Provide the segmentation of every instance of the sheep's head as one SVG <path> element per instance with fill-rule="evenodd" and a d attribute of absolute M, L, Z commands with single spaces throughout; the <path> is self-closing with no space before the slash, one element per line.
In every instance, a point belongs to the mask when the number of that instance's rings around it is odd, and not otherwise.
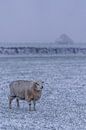
<path fill-rule="evenodd" d="M 36 81 L 34 86 L 34 90 L 39 92 L 42 91 L 44 82 L 42 81 Z"/>

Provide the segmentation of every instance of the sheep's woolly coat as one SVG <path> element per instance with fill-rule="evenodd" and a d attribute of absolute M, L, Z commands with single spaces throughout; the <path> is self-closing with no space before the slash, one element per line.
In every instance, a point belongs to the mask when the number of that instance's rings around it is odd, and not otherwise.
<path fill-rule="evenodd" d="M 27 100 L 25 101 L 30 101 L 34 99 L 34 100 L 38 100 L 41 96 L 41 91 L 36 91 L 36 83 L 33 81 L 22 80 L 19 80 L 11 82 L 10 87 L 10 97 L 18 97 L 20 99 Z"/>

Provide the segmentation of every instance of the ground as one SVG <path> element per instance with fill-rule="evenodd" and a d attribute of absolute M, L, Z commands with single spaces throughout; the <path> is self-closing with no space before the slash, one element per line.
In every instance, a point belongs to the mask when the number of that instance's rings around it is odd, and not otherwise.
<path fill-rule="evenodd" d="M 78 56 L 80 57 L 47 57 L 43 58 L 39 57 L 39 58 L 35 57 L 23 58 L 15 58 L 10 57 L 8 58 L 0 58 L 0 130 L 24 130 L 22 129 L 29 130 L 86 130 L 86 57 L 82 57 Z M 25 101 L 20 101 L 20 108 L 16 108 L 16 104 L 15 100 L 12 104 L 12 110 L 9 110 L 8 104 L 9 88 L 9 83 L 14 80 L 18 79 L 39 80 L 43 80 L 44 82 L 44 87 L 41 99 L 37 102 L 36 107 L 37 110 L 35 112 L 33 111 L 29 112 L 28 110 L 29 106 L 27 102 Z"/>

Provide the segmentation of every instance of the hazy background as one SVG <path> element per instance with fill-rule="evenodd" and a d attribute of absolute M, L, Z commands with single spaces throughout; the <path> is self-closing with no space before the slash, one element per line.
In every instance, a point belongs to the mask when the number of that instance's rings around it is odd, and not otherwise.
<path fill-rule="evenodd" d="M 69 35 L 75 42 L 86 42 L 86 0 L 0 0 L 0 42 L 32 42 L 36 41 L 43 42 L 52 42 L 63 33 L 65 33 Z"/>

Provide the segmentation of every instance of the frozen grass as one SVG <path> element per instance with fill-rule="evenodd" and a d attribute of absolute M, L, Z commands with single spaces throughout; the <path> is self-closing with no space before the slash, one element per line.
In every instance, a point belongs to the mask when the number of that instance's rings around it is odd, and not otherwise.
<path fill-rule="evenodd" d="M 74 58 L 70 57 L 56 57 L 51 58 L 45 57 L 46 58 L 41 57 L 43 58 L 0 58 L 0 111 L 0 130 L 53 130 L 86 130 L 86 58 L 84 57 L 78 57 Z M 27 102 L 23 101 L 20 101 L 20 108 L 15 107 L 16 102 L 14 101 L 12 105 L 12 110 L 9 110 L 8 106 L 9 84 L 12 81 L 18 79 L 26 79 L 30 80 L 35 79 L 40 79 L 44 81 L 45 83 L 42 97 L 41 98 L 38 102 L 36 107 L 38 111 L 34 112 L 35 111 L 29 112 L 28 110 L 28 106 Z"/>

